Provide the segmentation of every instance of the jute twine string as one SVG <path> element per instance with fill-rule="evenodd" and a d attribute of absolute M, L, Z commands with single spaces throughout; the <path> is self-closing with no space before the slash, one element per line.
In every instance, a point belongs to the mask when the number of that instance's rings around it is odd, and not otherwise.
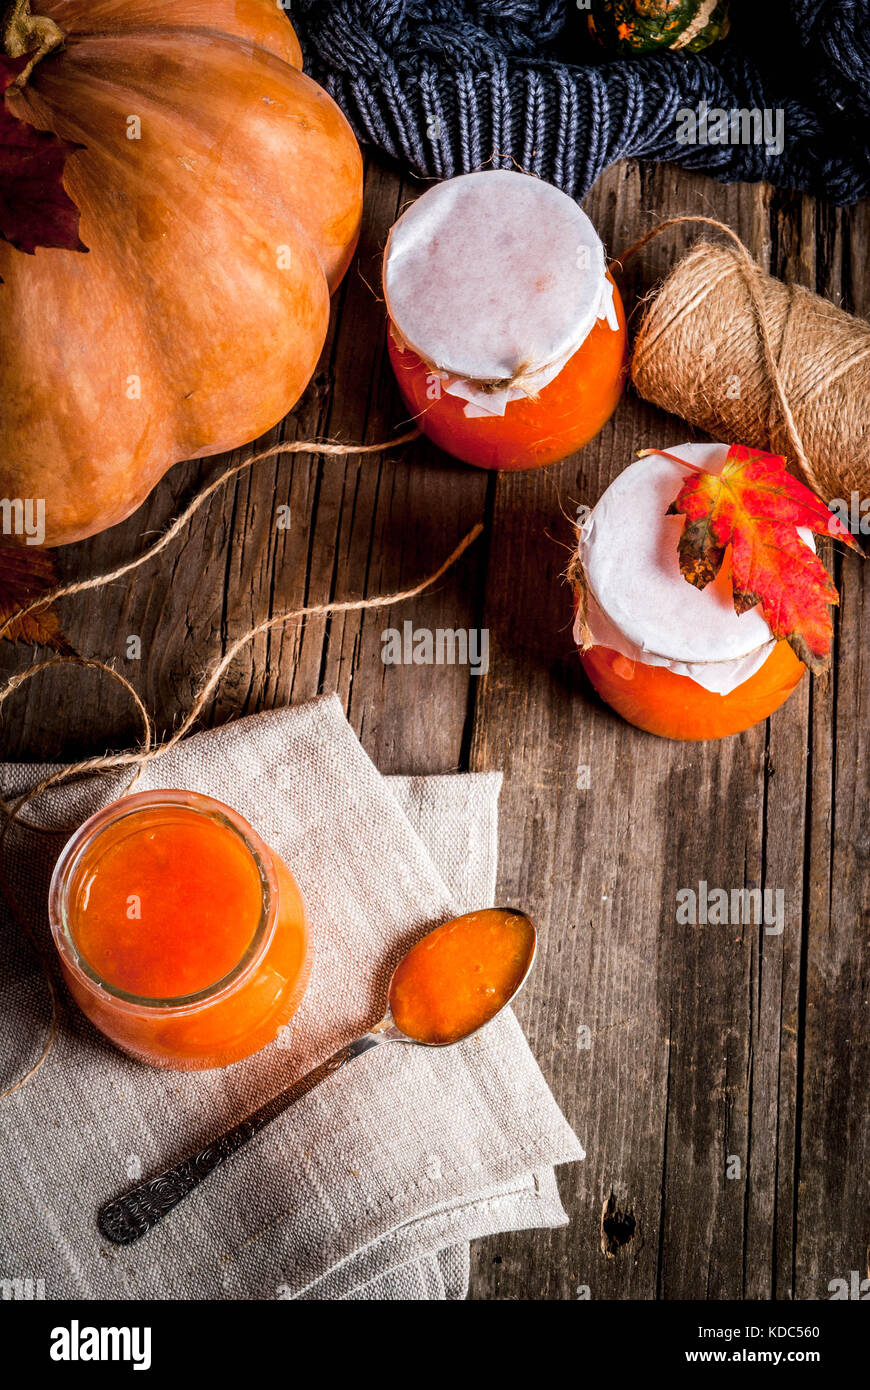
<path fill-rule="evenodd" d="M 386 443 L 354 446 L 330 442 L 292 441 L 278 444 L 252 454 L 228 469 L 196 495 L 188 506 L 170 525 L 152 546 L 140 555 L 111 571 L 92 578 L 60 586 L 13 613 L 0 627 L 0 640 L 15 622 L 34 611 L 53 605 L 57 600 L 111 583 L 150 561 L 170 545 L 209 498 L 235 476 L 258 463 L 284 454 L 311 453 L 327 456 L 342 456 L 376 454 L 405 444 L 419 437 L 419 430 L 414 429 Z M 0 689 L 0 705 L 6 693 Z"/>
<path fill-rule="evenodd" d="M 58 1030 L 58 998 L 50 962 L 8 880 L 4 865 L 6 839 L 12 827 L 45 832 L 47 828 L 20 818 L 25 807 L 51 787 L 81 777 L 130 768 L 133 774 L 122 795 L 130 793 L 147 765 L 180 743 L 193 728 L 208 700 L 237 656 L 260 635 L 295 620 L 383 608 L 411 599 L 433 586 L 458 560 L 483 531 L 482 522 L 472 528 L 436 570 L 411 588 L 371 598 L 323 603 L 280 613 L 257 623 L 236 639 L 205 673 L 190 708 L 172 735 L 161 743 L 154 743 L 154 722 L 134 687 L 116 669 L 100 660 L 67 655 L 53 657 L 13 676 L 0 689 L 0 711 L 9 697 L 36 676 L 52 668 L 71 664 L 103 672 L 119 682 L 131 697 L 142 724 L 142 739 L 139 748 L 119 753 L 94 756 L 56 770 L 10 804 L 0 801 L 4 817 L 0 838 L 0 888 L 38 960 L 50 993 L 51 1018 L 45 1043 L 35 1063 L 10 1086 L 0 1092 L 0 1101 L 12 1095 L 36 1075 L 51 1052 Z M 237 473 L 256 462 L 286 452 L 327 453 L 333 455 L 382 452 L 417 437 L 417 430 L 385 444 L 358 447 L 304 442 L 276 446 L 251 456 L 228 470 L 199 494 L 147 552 L 114 570 L 83 581 L 59 587 L 11 615 L 0 631 L 0 635 L 25 614 L 54 603 L 61 597 L 104 586 L 144 564 L 164 550 L 211 495 Z M 68 835 L 74 828 L 51 827 L 47 833 Z"/>
<path fill-rule="evenodd" d="M 484 394 L 495 394 L 508 390 L 518 390 L 532 402 L 537 402 L 541 392 L 540 378 L 550 364 L 536 364 L 530 361 L 523 361 L 511 376 L 474 381 L 473 385 Z"/>
<path fill-rule="evenodd" d="M 538 401 L 541 389 L 540 378 L 551 364 L 537 364 L 531 360 L 524 360 L 512 375 L 499 378 L 468 378 L 469 382 L 481 393 L 489 395 L 512 389 L 520 390 L 532 403 Z M 402 353 L 411 352 L 428 369 L 429 373 L 443 380 L 451 378 L 458 379 L 457 374 L 421 352 L 406 341 L 392 321 L 389 330 L 396 345 Z"/>
<path fill-rule="evenodd" d="M 647 304 L 632 352 L 632 380 L 641 396 L 719 438 L 785 454 L 823 501 L 870 489 L 870 435 L 865 428 L 870 401 L 870 325 L 799 286 L 789 286 L 763 272 L 734 230 L 713 218 L 686 214 L 657 224 L 618 258 L 622 262 L 670 227 L 688 223 L 707 224 L 729 240 L 729 248 L 701 241 L 680 260 Z"/>

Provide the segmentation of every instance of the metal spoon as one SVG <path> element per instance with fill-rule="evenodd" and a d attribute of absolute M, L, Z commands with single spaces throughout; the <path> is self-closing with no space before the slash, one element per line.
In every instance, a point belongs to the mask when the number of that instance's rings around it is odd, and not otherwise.
<path fill-rule="evenodd" d="M 369 1050 L 383 1043 L 394 1042 L 424 1046 L 453 1046 L 478 1032 L 513 1000 L 530 972 L 536 952 L 537 940 L 534 926 L 525 914 L 514 909 L 497 909 L 507 915 L 525 919 L 531 932 L 528 960 L 512 992 L 496 1012 L 478 1027 L 447 1042 L 426 1042 L 409 1036 L 400 1030 L 392 1018 L 393 988 L 397 973 L 410 951 L 397 966 L 391 978 L 386 1015 L 370 1032 L 345 1046 L 199 1152 L 103 1207 L 98 1216 L 98 1226 L 103 1235 L 116 1245 L 132 1244 L 164 1217 L 213 1171 L 282 1113 L 326 1078 Z M 478 914 L 467 913 L 442 926 L 451 926 Z"/>

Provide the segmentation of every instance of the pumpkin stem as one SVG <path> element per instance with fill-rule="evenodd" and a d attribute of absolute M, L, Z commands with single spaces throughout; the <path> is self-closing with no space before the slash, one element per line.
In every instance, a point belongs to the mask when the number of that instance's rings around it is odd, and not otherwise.
<path fill-rule="evenodd" d="M 31 12 L 31 0 L 4 0 L 0 7 L 3 12 L 0 22 L 0 41 L 5 56 L 15 59 L 29 56 L 29 61 L 13 83 L 13 87 L 23 88 L 36 65 L 48 54 L 62 46 L 66 36 L 64 31 L 49 17 L 34 16 Z"/>

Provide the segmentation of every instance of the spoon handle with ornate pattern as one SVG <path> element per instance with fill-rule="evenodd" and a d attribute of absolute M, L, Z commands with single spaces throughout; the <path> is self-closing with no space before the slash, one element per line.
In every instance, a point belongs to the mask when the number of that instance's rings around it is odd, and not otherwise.
<path fill-rule="evenodd" d="M 117 1245 L 130 1244 L 141 1237 L 199 1185 L 201 1181 L 288 1108 L 322 1081 L 371 1048 L 395 1035 L 396 1029 L 371 1032 L 338 1051 L 201 1151 L 103 1207 L 98 1216 L 98 1226 L 104 1236 Z"/>

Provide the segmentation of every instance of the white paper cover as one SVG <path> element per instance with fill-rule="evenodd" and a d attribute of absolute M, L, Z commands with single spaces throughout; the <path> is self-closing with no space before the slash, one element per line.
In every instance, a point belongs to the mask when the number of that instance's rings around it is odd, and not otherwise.
<path fill-rule="evenodd" d="M 688 473 L 673 461 L 654 454 L 629 465 L 607 489 L 580 530 L 578 548 L 589 590 L 586 620 L 595 644 L 615 649 L 630 660 L 667 668 L 690 678 L 709 691 L 726 696 L 763 666 L 776 643 L 758 606 L 739 616 L 734 609 L 730 576 L 724 567 L 714 582 L 701 591 L 688 583 L 679 572 L 678 544 L 685 518 L 665 515 Z M 667 446 L 668 452 L 715 473 L 722 470 L 729 447 L 718 442 Z M 800 528 L 801 537 L 814 550 L 813 534 Z M 581 641 L 579 616 L 574 635 Z"/>
<path fill-rule="evenodd" d="M 567 194 L 538 178 L 513 171 L 491 170 L 459 176 L 432 187 L 404 212 L 391 231 L 384 258 L 384 292 L 397 346 L 408 347 L 447 375 L 442 389 L 470 403 L 465 415 L 503 414 L 508 403 L 543 388 L 555 378 L 600 318 L 618 332 L 618 323 L 602 245 L 589 218 Z M 480 390 L 479 382 L 510 380 L 521 375 L 524 383 L 495 392 Z"/>

